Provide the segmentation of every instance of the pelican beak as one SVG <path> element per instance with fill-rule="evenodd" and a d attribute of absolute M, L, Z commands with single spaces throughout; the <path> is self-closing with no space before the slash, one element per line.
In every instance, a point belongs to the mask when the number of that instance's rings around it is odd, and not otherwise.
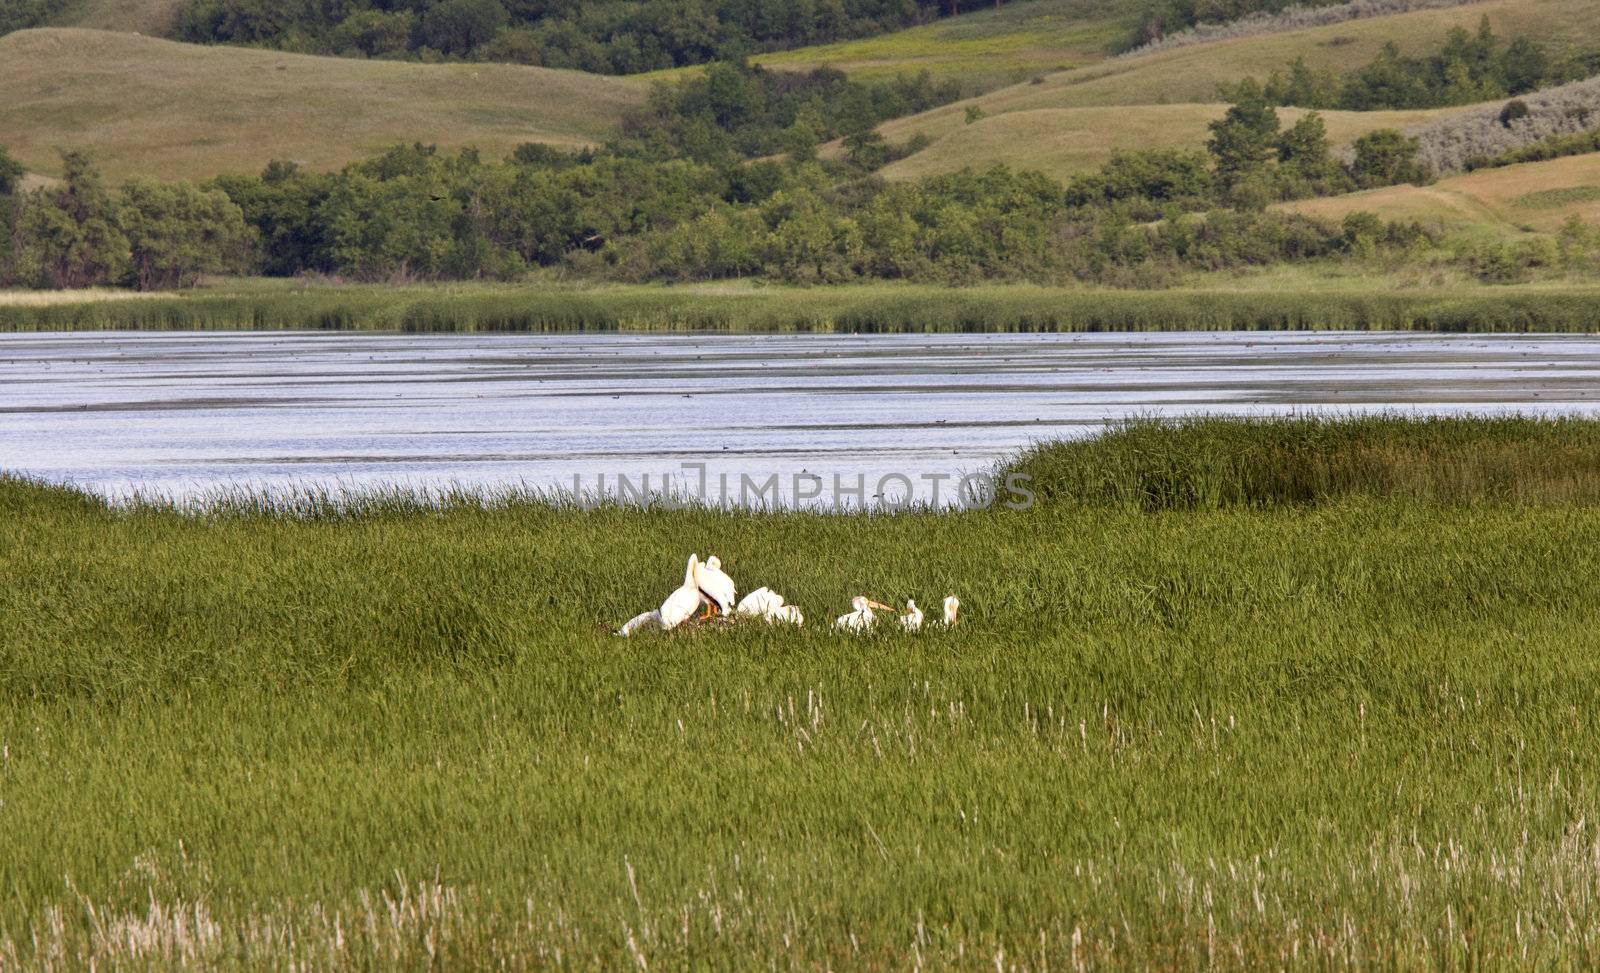
<path fill-rule="evenodd" d="M 868 602 L 869 606 L 875 610 L 881 611 L 894 612 L 895 610 L 892 606 L 886 605 L 869 599 Z"/>

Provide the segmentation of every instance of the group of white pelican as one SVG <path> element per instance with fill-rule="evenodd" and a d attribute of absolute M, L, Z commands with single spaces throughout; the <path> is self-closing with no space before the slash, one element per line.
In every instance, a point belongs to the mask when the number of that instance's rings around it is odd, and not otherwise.
<path fill-rule="evenodd" d="M 805 625 L 804 615 L 798 606 L 786 603 L 783 596 L 763 585 L 737 601 L 737 585 L 714 554 L 701 561 L 697 554 L 690 554 L 682 585 L 671 593 L 659 608 L 639 614 L 622 625 L 617 634 L 624 637 L 649 629 L 672 630 L 692 620 L 748 618 L 763 620 L 769 624 Z M 907 599 L 905 613 L 863 595 L 852 598 L 852 611 L 837 618 L 833 624 L 834 630 L 859 633 L 872 630 L 882 615 L 892 617 L 905 632 L 916 632 L 924 628 L 925 614 L 913 599 Z M 929 623 L 948 628 L 957 624 L 960 602 L 956 596 L 950 595 L 943 600 L 943 616 Z"/>

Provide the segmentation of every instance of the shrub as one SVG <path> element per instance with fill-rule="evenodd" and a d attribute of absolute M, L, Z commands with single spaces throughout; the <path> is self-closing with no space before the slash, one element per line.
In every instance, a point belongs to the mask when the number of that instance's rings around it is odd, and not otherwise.
<path fill-rule="evenodd" d="M 1516 121 L 1526 118 L 1532 113 L 1525 100 L 1515 99 L 1506 104 L 1502 109 L 1499 115 L 1499 120 L 1502 126 L 1509 128 Z"/>

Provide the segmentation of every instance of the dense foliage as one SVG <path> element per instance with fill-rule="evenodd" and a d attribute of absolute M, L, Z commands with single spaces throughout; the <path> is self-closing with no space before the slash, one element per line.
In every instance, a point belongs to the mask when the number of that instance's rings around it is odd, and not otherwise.
<path fill-rule="evenodd" d="M 48 22 L 50 18 L 67 6 L 68 0 L 5 0 L 0 6 L 0 35 L 14 31 L 39 26 Z"/>
<path fill-rule="evenodd" d="M 1314 113 L 1283 131 L 1275 110 L 1258 99 L 1235 106 L 1213 125 L 1209 152 L 1159 151 L 1125 154 L 1065 187 L 1040 174 L 998 167 L 891 185 L 863 175 L 890 150 L 861 132 L 846 141 L 855 164 L 798 157 L 790 161 L 674 158 L 642 122 L 615 151 L 569 155 L 529 144 L 503 162 L 486 161 L 470 150 L 451 155 L 423 145 L 401 146 L 336 173 L 307 172 L 291 163 L 273 162 L 260 175 L 219 177 L 206 190 L 136 181 L 109 193 L 82 156 L 69 156 L 65 186 L 22 199 L 8 277 L 22 282 L 62 287 L 125 281 L 149 290 L 236 265 L 246 224 L 254 229 L 254 271 L 276 275 L 316 273 L 370 281 L 518 278 L 534 268 L 560 266 L 582 274 L 641 281 L 762 276 L 797 282 L 897 279 L 951 282 L 1084 279 L 1121 284 L 1158 284 L 1187 269 L 1211 270 L 1333 255 L 1357 243 L 1346 231 L 1299 217 L 1262 212 L 1269 202 L 1421 178 L 1413 142 L 1392 131 L 1365 138 L 1348 168 L 1332 158 L 1321 118 Z M 750 84 L 752 118 L 762 118 L 770 75 L 736 69 L 710 72 L 703 87 L 718 91 L 725 80 Z M 704 121 L 727 140 L 740 131 L 781 132 L 775 125 L 720 129 L 716 98 L 705 98 Z M 1368 243 L 1410 247 L 1416 232 L 1378 228 Z M 687 103 L 703 96 L 693 87 L 676 96 Z"/>
<path fill-rule="evenodd" d="M 1153 0 L 1142 17 L 1132 45 L 1137 47 L 1155 42 L 1166 36 L 1203 24 L 1220 24 L 1242 19 L 1254 15 L 1279 13 L 1293 8 L 1335 6 L 1344 0 Z"/>
<path fill-rule="evenodd" d="M 70 152 L 64 156 L 64 176 L 59 185 L 19 194 L 6 156 L 0 152 L 0 228 L 0 285 L 70 288 L 123 283 L 148 290 L 192 284 L 199 274 L 245 269 L 251 233 L 239 209 L 222 192 L 199 189 L 187 183 L 159 183 L 138 178 L 115 190 L 109 189 L 84 155 Z"/>
<path fill-rule="evenodd" d="M 1459 27 L 1449 32 L 1441 47 L 1429 56 L 1405 57 L 1393 42 L 1386 44 L 1371 63 L 1342 77 L 1330 71 L 1314 71 L 1303 57 L 1269 76 L 1264 84 L 1249 80 L 1237 86 L 1224 86 L 1223 94 L 1237 99 L 1242 91 L 1259 91 L 1268 104 L 1352 110 L 1414 109 L 1455 106 L 1519 95 L 1600 72 L 1600 59 L 1593 55 L 1557 57 L 1536 41 L 1522 35 L 1505 42 L 1494 34 L 1486 16 L 1475 34 Z"/>
<path fill-rule="evenodd" d="M 1600 152 L 1600 126 L 1573 134 L 1552 136 L 1517 149 L 1509 150 L 1500 154 L 1468 160 L 1466 168 L 1470 170 L 1501 167 L 1531 162 L 1549 161 L 1554 159 Z"/>
<path fill-rule="evenodd" d="M 307 52 L 379 57 L 464 58 L 513 62 L 607 73 L 632 73 L 703 63 L 753 50 L 774 50 L 882 32 L 980 4 L 975 0 L 611 0 L 605 3 L 585 3 L 580 0 L 344 0 L 334 3 L 298 0 L 189 0 L 180 17 L 179 37 L 194 42 L 262 45 Z"/>
<path fill-rule="evenodd" d="M 1584 135 L 1600 125 L 1600 77 L 1535 92 L 1504 103 L 1496 103 L 1451 114 L 1409 131 L 1421 141 L 1421 158 L 1430 169 L 1440 173 L 1497 164 L 1534 161 L 1596 150 Z"/>
<path fill-rule="evenodd" d="M 709 161 L 787 153 L 809 155 L 818 144 L 847 134 L 863 134 L 882 121 L 921 112 L 961 97 L 955 83 L 935 84 L 926 72 L 885 82 L 858 82 L 833 69 L 819 69 L 808 73 L 771 71 L 738 60 L 712 64 L 702 77 L 656 86 L 646 107 L 625 117 L 619 151 L 661 158 L 681 157 Z"/>

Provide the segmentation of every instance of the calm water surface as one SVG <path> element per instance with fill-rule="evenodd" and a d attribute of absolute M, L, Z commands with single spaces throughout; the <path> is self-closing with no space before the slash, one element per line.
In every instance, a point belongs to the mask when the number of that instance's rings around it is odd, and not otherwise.
<path fill-rule="evenodd" d="M 829 495 L 835 475 L 848 490 L 864 482 L 869 500 L 887 474 L 902 473 L 926 500 L 936 477 L 978 471 L 1039 439 L 1085 435 L 1120 417 L 1332 411 L 1600 413 L 1600 339 L 1582 336 L 1449 336 L 1405 334 L 835 335 L 398 335 L 277 333 L 95 333 L 0 335 L 0 468 L 119 496 L 140 492 L 192 498 L 231 488 L 527 487 L 614 490 L 617 476 L 692 487 L 700 475 L 685 463 L 704 463 L 713 499 L 723 476 L 736 495 L 741 474 L 760 484 L 775 473 L 786 497 L 799 473 L 817 474 Z"/>

